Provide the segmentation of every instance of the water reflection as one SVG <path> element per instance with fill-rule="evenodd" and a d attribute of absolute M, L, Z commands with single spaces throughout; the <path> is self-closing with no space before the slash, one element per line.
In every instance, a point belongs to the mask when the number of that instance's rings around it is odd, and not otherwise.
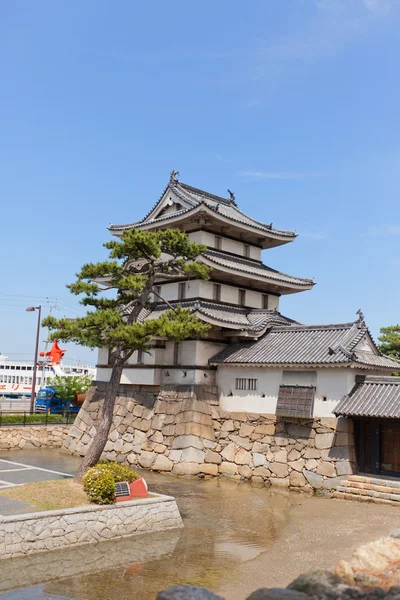
<path fill-rule="evenodd" d="M 21 588 L 18 596 L 9 592 L 0 595 L 1 600 L 20 598 L 35 600 L 39 598 L 86 600 L 107 600 L 112 597 L 121 600 L 154 600 L 157 591 L 174 584 L 189 584 L 217 588 L 239 564 L 253 559 L 266 550 L 279 535 L 288 518 L 291 504 L 297 500 L 294 495 L 271 494 L 268 490 L 228 481 L 207 481 L 176 479 L 168 476 L 146 473 L 146 477 L 152 490 L 176 496 L 185 526 L 183 530 L 142 536 L 43 554 L 1 562 L 0 591 Z"/>

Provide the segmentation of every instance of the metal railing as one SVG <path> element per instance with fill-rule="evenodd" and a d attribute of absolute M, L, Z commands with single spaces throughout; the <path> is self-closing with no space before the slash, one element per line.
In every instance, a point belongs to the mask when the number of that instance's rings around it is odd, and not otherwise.
<path fill-rule="evenodd" d="M 13 411 L 12 413 L 8 411 L 5 412 L 0 409 L 0 427 L 38 426 L 57 425 L 69 425 L 73 423 L 78 413 L 67 412 L 55 414 L 43 413 L 34 413 L 32 414 L 28 411 Z"/>

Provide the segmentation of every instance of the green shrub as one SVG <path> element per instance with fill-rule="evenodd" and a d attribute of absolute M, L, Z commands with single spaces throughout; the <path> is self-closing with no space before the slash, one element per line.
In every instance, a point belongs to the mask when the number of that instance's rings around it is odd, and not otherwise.
<path fill-rule="evenodd" d="M 111 473 L 114 477 L 115 483 L 120 482 L 126 482 L 130 483 L 138 479 L 139 475 L 128 467 L 116 462 L 104 460 L 100 460 L 97 466 Z"/>
<path fill-rule="evenodd" d="M 128 481 L 126 482 L 131 483 L 139 478 L 138 474 L 130 470 L 131 469 L 116 462 L 102 460 L 94 466 L 89 468 L 85 473 L 83 477 L 83 484 L 90 501 L 97 504 L 112 504 L 115 500 L 115 483 Z"/>
<path fill-rule="evenodd" d="M 14 424 L 33 423 L 54 423 L 61 422 L 65 421 L 65 417 L 60 414 L 26 414 L 24 422 L 24 414 L 6 414 L 2 413 L 0 417 L 0 424 Z M 72 423 L 72 416 L 70 421 Z"/>
<path fill-rule="evenodd" d="M 113 504 L 115 500 L 115 481 L 113 475 L 108 471 L 103 469 L 96 465 L 96 466 L 89 468 L 85 473 L 83 477 L 83 483 L 84 489 L 87 494 L 90 501 L 97 504 Z"/>

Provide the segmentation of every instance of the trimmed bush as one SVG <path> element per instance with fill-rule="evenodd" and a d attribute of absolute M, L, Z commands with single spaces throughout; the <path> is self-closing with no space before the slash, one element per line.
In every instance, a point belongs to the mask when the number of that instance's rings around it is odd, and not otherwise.
<path fill-rule="evenodd" d="M 104 460 L 100 460 L 97 466 L 111 473 L 114 477 L 115 483 L 120 482 L 126 482 L 131 483 L 139 478 L 139 475 L 128 467 L 116 462 Z"/>
<path fill-rule="evenodd" d="M 33 423 L 52 423 L 65 422 L 65 417 L 60 414 L 26 414 L 24 419 L 24 414 L 6 414 L 4 413 L 0 415 L 0 424 L 23 424 L 24 422 L 28 424 Z M 72 424 L 72 417 L 70 421 Z"/>
<path fill-rule="evenodd" d="M 97 465 L 88 469 L 83 476 L 83 485 L 84 489 L 87 494 L 90 501 L 96 504 L 113 504 L 115 500 L 115 481 L 113 475 L 108 471 L 98 467 Z"/>
<path fill-rule="evenodd" d="M 115 500 L 115 483 L 128 481 L 126 482 L 130 483 L 138 479 L 139 475 L 128 468 L 116 462 L 102 460 L 93 467 L 88 468 L 83 477 L 83 486 L 91 502 L 98 504 L 112 504 Z"/>

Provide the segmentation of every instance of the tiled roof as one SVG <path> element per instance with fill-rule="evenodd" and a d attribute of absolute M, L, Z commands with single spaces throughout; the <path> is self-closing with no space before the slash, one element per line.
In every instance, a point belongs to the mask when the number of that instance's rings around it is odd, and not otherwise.
<path fill-rule="evenodd" d="M 213 211 L 229 219 L 252 227 L 273 235 L 290 238 L 289 241 L 297 236 L 294 231 L 279 230 L 272 227 L 272 224 L 265 224 L 253 219 L 241 211 L 237 206 L 235 202 L 230 199 L 223 198 L 175 180 L 166 187 L 161 197 L 146 216 L 140 221 L 134 223 L 119 225 L 110 225 L 108 229 L 112 232 L 118 232 L 141 226 L 165 221 L 188 213 L 195 208 L 203 204 Z M 179 198 L 184 202 L 185 207 L 178 211 L 159 216 L 151 219 L 149 218 L 158 204 L 169 188 Z"/>
<path fill-rule="evenodd" d="M 364 351 L 357 350 L 356 346 L 365 337 L 370 335 L 364 323 L 357 322 L 338 325 L 309 326 L 305 325 L 274 326 L 256 341 L 235 344 L 228 347 L 209 360 L 211 364 L 289 365 L 335 365 L 355 363 L 363 368 L 400 369 L 400 361 L 379 355 L 378 351 Z"/>
<path fill-rule="evenodd" d="M 304 278 L 298 278 L 275 270 L 267 266 L 262 263 L 228 254 L 221 251 L 211 250 L 207 250 L 203 256 L 217 266 L 223 267 L 244 273 L 278 281 L 289 284 L 307 287 L 315 285 L 315 283 L 312 279 Z"/>
<path fill-rule="evenodd" d="M 183 308 L 187 308 L 198 314 L 200 318 L 203 315 L 211 320 L 216 321 L 227 328 L 231 326 L 255 335 L 262 332 L 269 326 L 276 324 L 285 324 L 294 323 L 294 321 L 282 315 L 277 311 L 273 310 L 250 310 L 247 308 L 233 307 L 201 300 L 186 300 L 178 302 L 173 302 L 171 305 L 179 304 Z M 145 314 L 143 312 L 143 318 L 147 319 L 158 318 L 161 314 L 170 308 L 165 304 L 159 304 Z"/>
<path fill-rule="evenodd" d="M 378 417 L 383 418 L 400 418 L 400 377 L 368 376 L 362 381 L 357 381 L 351 392 L 341 400 L 333 412 L 338 416 Z"/>

